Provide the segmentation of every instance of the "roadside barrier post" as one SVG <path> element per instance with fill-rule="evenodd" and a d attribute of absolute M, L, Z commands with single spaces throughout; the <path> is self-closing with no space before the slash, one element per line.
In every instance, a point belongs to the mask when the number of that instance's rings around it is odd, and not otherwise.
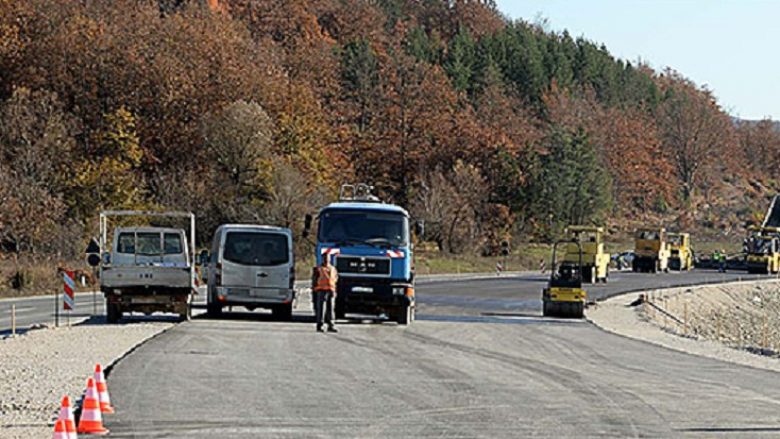
<path fill-rule="evenodd" d="M 16 309 L 15 304 L 11 304 L 11 332 L 14 337 L 16 334 Z"/>

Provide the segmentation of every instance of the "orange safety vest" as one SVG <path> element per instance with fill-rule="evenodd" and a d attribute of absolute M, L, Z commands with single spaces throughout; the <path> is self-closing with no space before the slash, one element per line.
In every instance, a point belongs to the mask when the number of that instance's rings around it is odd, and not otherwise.
<path fill-rule="evenodd" d="M 335 292 L 336 290 L 337 277 L 335 271 L 332 266 L 317 266 L 317 281 L 314 290 L 317 291 L 330 291 Z"/>

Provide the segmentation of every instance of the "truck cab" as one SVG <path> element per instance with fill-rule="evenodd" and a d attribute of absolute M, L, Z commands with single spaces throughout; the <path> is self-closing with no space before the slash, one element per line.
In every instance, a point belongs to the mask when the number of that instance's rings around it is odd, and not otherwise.
<path fill-rule="evenodd" d="M 670 255 L 666 231 L 664 228 L 648 228 L 637 230 L 635 238 L 635 256 L 632 262 L 632 268 L 634 272 L 645 272 L 656 273 L 660 271 L 668 272 L 669 257 Z"/>
<path fill-rule="evenodd" d="M 408 325 L 415 318 L 415 297 L 412 247 L 409 213 L 401 207 L 383 203 L 370 194 L 370 187 L 366 185 L 346 185 L 342 189 L 339 201 L 328 205 L 321 209 L 318 216 L 315 262 L 320 265 L 322 258 L 330 258 L 339 275 L 335 308 L 336 318 L 343 318 L 348 314 L 361 314 L 384 315 L 402 325 Z"/>
<path fill-rule="evenodd" d="M 582 276 L 583 282 L 592 283 L 594 284 L 600 281 L 605 283 L 608 281 L 610 256 L 605 250 L 604 239 L 605 229 L 602 227 L 580 226 L 568 226 L 565 231 L 569 238 L 562 260 L 562 266 L 581 264 Z"/>
<path fill-rule="evenodd" d="M 125 312 L 140 312 L 147 315 L 157 312 L 177 313 L 183 321 L 190 319 L 192 298 L 196 291 L 193 250 L 184 229 L 164 227 L 115 227 L 110 245 L 107 239 L 108 217 L 150 217 L 155 218 L 170 217 L 188 219 L 194 237 L 194 216 L 190 213 L 166 213 L 131 211 L 110 211 L 101 213 L 101 248 L 106 249 L 99 264 L 101 288 L 106 300 L 107 322 L 116 323 Z"/>
<path fill-rule="evenodd" d="M 692 269 L 694 264 L 693 251 L 691 244 L 690 235 L 687 233 L 669 233 L 667 237 L 670 251 L 669 268 L 678 271 L 687 271 Z"/>

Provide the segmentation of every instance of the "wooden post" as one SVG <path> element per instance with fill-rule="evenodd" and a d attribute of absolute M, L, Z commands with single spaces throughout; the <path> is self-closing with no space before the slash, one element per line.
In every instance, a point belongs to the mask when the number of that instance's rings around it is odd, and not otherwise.
<path fill-rule="evenodd" d="M 718 340 L 718 342 L 721 338 L 721 319 L 716 315 L 716 340 Z"/>
<path fill-rule="evenodd" d="M 767 314 L 766 310 L 765 308 L 763 318 L 762 339 L 762 348 L 764 349 L 768 349 L 768 335 Z"/>

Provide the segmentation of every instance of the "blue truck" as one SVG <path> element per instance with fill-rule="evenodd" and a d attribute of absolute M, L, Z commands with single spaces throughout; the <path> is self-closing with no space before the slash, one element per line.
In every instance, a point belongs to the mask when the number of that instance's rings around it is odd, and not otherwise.
<path fill-rule="evenodd" d="M 348 314 L 360 314 L 383 315 L 401 325 L 409 325 L 415 319 L 415 300 L 414 275 L 409 212 L 398 206 L 384 203 L 371 194 L 371 187 L 364 184 L 342 186 L 339 201 L 326 206 L 319 211 L 316 241 L 316 260 L 319 265 L 325 256 L 336 266 L 339 276 L 335 306 L 336 318 L 342 319 Z M 306 234 L 311 227 L 312 216 L 306 216 Z M 422 235 L 422 223 L 415 223 L 415 233 Z"/>

